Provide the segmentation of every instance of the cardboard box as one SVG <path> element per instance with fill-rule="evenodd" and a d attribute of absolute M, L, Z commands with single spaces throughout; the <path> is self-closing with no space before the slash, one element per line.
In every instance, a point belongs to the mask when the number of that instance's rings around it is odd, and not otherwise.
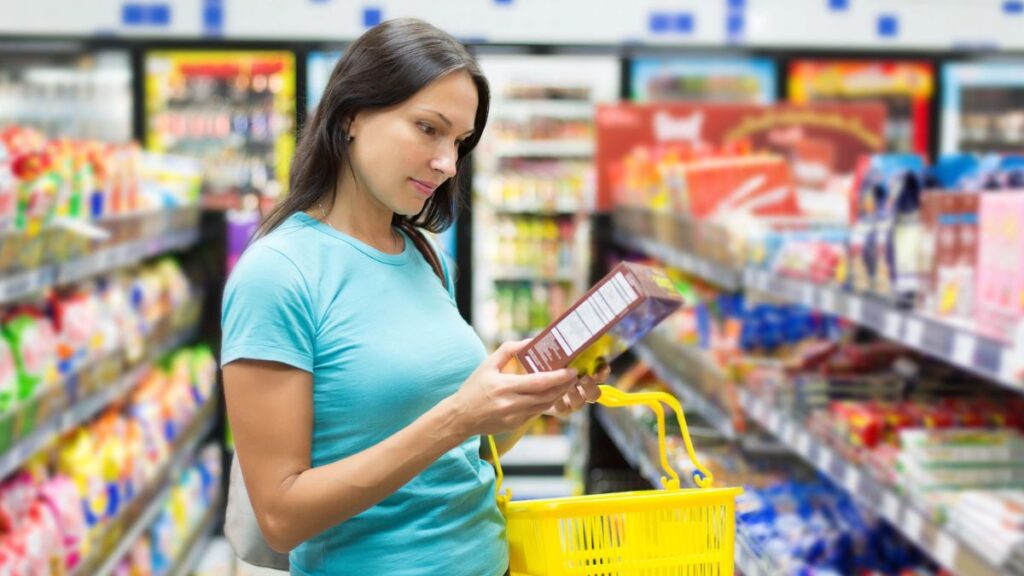
<path fill-rule="evenodd" d="M 943 316 L 969 317 L 973 314 L 978 252 L 978 219 L 980 199 L 980 193 L 931 191 L 922 195 L 921 219 L 924 231 L 921 249 L 921 257 L 928 269 L 927 287 L 924 291 L 925 309 Z"/>
<path fill-rule="evenodd" d="M 620 263 L 568 310 L 516 354 L 516 359 L 524 371 L 531 373 L 573 367 L 581 374 L 594 374 L 601 370 L 682 305 L 683 301 L 674 285 L 663 270 L 632 263 Z"/>
<path fill-rule="evenodd" d="M 707 160 L 690 165 L 685 172 L 686 206 L 689 213 L 698 219 L 723 217 L 733 214 L 750 214 L 755 216 L 774 217 L 797 216 L 801 214 L 789 167 L 783 158 L 775 156 L 759 156 Z"/>
<path fill-rule="evenodd" d="M 976 316 L 980 332 L 1005 343 L 1012 343 L 1017 324 L 1024 318 L 1024 268 L 1021 264 L 1024 260 L 1024 191 L 1005 192 L 1001 191 L 982 194 L 980 206 L 980 233 L 977 268 Z"/>

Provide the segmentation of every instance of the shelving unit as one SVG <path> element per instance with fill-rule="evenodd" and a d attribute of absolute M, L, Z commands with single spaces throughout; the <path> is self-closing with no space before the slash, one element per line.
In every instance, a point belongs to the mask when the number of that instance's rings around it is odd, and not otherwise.
<path fill-rule="evenodd" d="M 979 375 L 1017 391 L 1024 391 L 1024 349 L 1006 345 L 978 333 L 968 326 L 960 326 L 915 312 L 901 309 L 893 304 L 874 297 L 850 292 L 836 287 L 817 285 L 807 281 L 780 277 L 765 271 L 750 267 L 742 269 L 725 267 L 660 243 L 650 238 L 638 238 L 616 233 L 615 240 L 620 246 L 644 253 L 653 258 L 687 271 L 728 290 L 750 289 L 840 317 L 870 329 L 889 339 L 897 341 L 937 359 Z"/>
<path fill-rule="evenodd" d="M 17 442 L 0 457 L 0 479 L 7 476 L 22 466 L 25 462 L 65 433 L 80 426 L 117 400 L 121 398 L 137 384 L 156 360 L 193 340 L 197 329 L 191 328 L 175 334 L 165 342 L 149 347 L 150 351 L 144 359 L 113 383 L 83 399 L 79 399 L 37 426 L 31 434 Z M 64 386 L 57 387 L 63 392 Z"/>
<path fill-rule="evenodd" d="M 167 572 L 167 576 L 189 576 L 195 569 L 212 540 L 215 531 L 221 522 L 221 516 L 223 497 L 219 495 L 214 501 L 207 512 L 205 517 L 193 532 L 174 566 Z"/>
<path fill-rule="evenodd" d="M 570 451 L 570 442 L 568 437 L 564 435 L 527 435 L 522 438 L 513 448 L 501 458 L 502 465 L 511 467 L 518 466 L 564 466 L 568 460 Z"/>
<path fill-rule="evenodd" d="M 509 141 L 496 143 L 494 147 L 494 154 L 500 157 L 565 158 L 590 158 L 594 152 L 594 142 L 590 140 L 524 140 L 522 141 Z"/>
<path fill-rule="evenodd" d="M 108 549 L 98 549 L 81 563 L 72 576 L 108 576 L 113 573 L 119 562 L 157 517 L 170 495 L 174 482 L 191 463 L 199 446 L 212 430 L 215 424 L 214 416 L 217 409 L 217 400 L 211 400 L 196 414 L 185 433 L 175 442 L 170 461 L 155 475 L 153 480 L 118 517 L 105 528 L 103 535 L 99 538 L 100 542 L 114 542 Z"/>
<path fill-rule="evenodd" d="M 888 486 L 870 474 L 861 466 L 846 460 L 834 449 L 817 438 L 803 423 L 766 403 L 749 392 L 740 390 L 740 403 L 744 414 L 775 436 L 779 442 L 830 478 L 835 484 L 844 488 L 866 509 L 887 519 L 910 540 L 932 555 L 939 564 L 957 574 L 976 576 L 992 576 L 1018 573 L 1006 567 L 992 565 L 965 540 L 931 521 L 914 503 L 899 494 L 894 486 Z M 668 371 L 671 364 L 671 356 L 648 353 L 644 359 L 657 371 Z M 663 342 L 651 346 L 650 342 L 659 336 L 649 336 L 646 340 L 648 350 L 664 350 L 674 346 L 681 353 L 692 353 L 681 346 Z M 700 395 L 699 391 L 692 389 L 687 394 Z"/>
<path fill-rule="evenodd" d="M 147 259 L 166 253 L 187 249 L 198 242 L 199 234 L 195 228 L 167 233 L 144 239 L 108 247 L 59 265 L 50 265 L 23 271 L 0 275 L 0 306 L 26 297 L 50 287 L 69 284 L 97 275 L 138 264 Z"/>

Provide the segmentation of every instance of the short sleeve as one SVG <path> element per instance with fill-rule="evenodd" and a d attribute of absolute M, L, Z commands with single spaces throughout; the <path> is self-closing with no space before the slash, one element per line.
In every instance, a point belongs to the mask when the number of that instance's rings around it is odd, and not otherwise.
<path fill-rule="evenodd" d="M 256 244 L 248 249 L 232 271 L 225 288 L 222 309 L 222 367 L 238 359 L 263 360 L 280 362 L 309 372 L 313 372 L 315 326 L 311 293 L 299 269 L 288 257 L 272 247 Z"/>

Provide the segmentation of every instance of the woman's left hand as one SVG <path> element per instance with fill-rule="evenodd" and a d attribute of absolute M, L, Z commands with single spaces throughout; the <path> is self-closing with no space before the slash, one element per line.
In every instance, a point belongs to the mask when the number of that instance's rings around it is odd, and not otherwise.
<path fill-rule="evenodd" d="M 565 417 L 582 408 L 588 403 L 595 403 L 601 395 L 599 385 L 605 383 L 610 373 L 610 366 L 605 365 L 598 373 L 579 377 L 569 385 L 569 391 L 553 404 L 551 408 L 543 413 L 550 416 Z"/>

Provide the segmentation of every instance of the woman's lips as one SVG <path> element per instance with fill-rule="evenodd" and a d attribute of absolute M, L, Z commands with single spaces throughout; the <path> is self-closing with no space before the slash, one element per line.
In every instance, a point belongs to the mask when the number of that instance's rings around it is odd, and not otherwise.
<path fill-rule="evenodd" d="M 436 186 L 411 178 L 410 180 L 415 188 L 422 194 L 425 196 L 430 196 L 436 188 Z"/>

